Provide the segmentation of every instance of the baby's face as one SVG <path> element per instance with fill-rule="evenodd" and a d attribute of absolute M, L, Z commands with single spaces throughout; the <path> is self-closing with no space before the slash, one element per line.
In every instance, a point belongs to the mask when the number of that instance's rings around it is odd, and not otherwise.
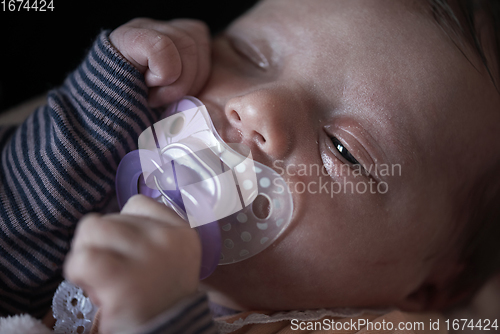
<path fill-rule="evenodd" d="M 283 235 L 265 251 L 240 263 L 219 267 L 205 283 L 215 300 L 226 305 L 257 309 L 296 309 L 343 306 L 366 306 L 399 304 L 423 284 L 440 276 L 434 273 L 448 270 L 456 254 L 450 249 L 463 227 L 454 215 L 456 195 L 464 180 L 473 179 L 488 163 L 486 151 L 498 143 L 492 140 L 498 128 L 498 95 L 484 70 L 475 69 L 429 14 L 411 1 L 343 0 L 269 0 L 263 2 L 233 24 L 214 41 L 213 68 L 208 84 L 198 96 L 206 104 L 221 136 L 228 142 L 242 142 L 250 146 L 255 159 L 272 167 L 288 181 L 294 203 L 293 220 Z M 358 164 L 363 165 L 369 175 L 361 174 Z"/>

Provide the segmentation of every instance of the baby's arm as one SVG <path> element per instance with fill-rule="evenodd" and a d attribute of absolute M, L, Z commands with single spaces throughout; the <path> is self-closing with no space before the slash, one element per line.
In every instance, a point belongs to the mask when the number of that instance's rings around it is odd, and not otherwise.
<path fill-rule="evenodd" d="M 2 142 L 0 163 L 0 313 L 7 314 L 26 312 L 39 316 L 44 314 L 50 305 L 51 297 L 59 282 L 64 257 L 67 251 L 76 223 L 85 213 L 103 208 L 113 194 L 116 165 L 126 152 L 136 147 L 136 139 L 143 129 L 156 121 L 154 113 L 147 107 L 147 88 L 140 73 L 121 56 L 110 44 L 106 33 L 101 33 L 82 65 L 70 75 L 61 87 L 49 92 L 47 104 L 37 109 L 31 116 Z"/>
<path fill-rule="evenodd" d="M 201 259 L 201 244 L 196 231 L 167 207 L 141 195 L 137 195 L 129 200 L 120 214 L 101 216 L 93 214 L 85 217 L 78 225 L 72 247 L 65 264 L 65 276 L 84 290 L 99 308 L 99 333 L 192 333 L 213 333 L 215 329 L 210 317 L 206 296 L 196 293 Z M 163 312 L 175 305 L 168 315 Z"/>
<path fill-rule="evenodd" d="M 178 78 L 167 76 L 170 81 L 162 81 L 162 71 L 147 73 L 148 69 L 167 67 L 154 63 L 169 60 L 159 55 L 165 52 L 171 52 L 171 48 L 157 44 L 158 50 L 146 58 L 147 63 L 129 61 L 110 43 L 107 32 L 103 32 L 98 38 L 81 66 L 67 78 L 63 86 L 48 93 L 48 104 L 39 108 L 17 129 L 5 129 L 0 141 L 0 315 L 25 312 L 40 316 L 44 314 L 50 305 L 52 295 L 59 283 L 63 259 L 68 250 L 76 223 L 85 213 L 102 209 L 114 194 L 114 177 L 119 161 L 129 151 L 137 148 L 137 139 L 141 132 L 157 120 L 157 114 L 148 106 L 148 90 L 153 106 L 179 99 L 186 93 L 195 94 L 195 80 L 201 81 L 205 78 L 185 74 L 182 67 Z M 190 39 L 191 28 L 175 28 L 179 40 Z M 132 46 L 143 47 L 144 37 L 139 33 Z M 192 54 L 207 48 L 188 47 Z M 162 85 L 170 82 L 175 89 L 165 89 Z M 202 67 L 197 57 L 190 57 L 191 61 Z M 152 29 L 138 28 L 144 34 Z M 208 46 L 208 34 L 205 29 L 206 41 Z M 136 64 L 143 65 L 136 70 Z M 197 82 L 197 90 L 202 84 Z M 190 64 L 181 64 L 188 68 Z"/>

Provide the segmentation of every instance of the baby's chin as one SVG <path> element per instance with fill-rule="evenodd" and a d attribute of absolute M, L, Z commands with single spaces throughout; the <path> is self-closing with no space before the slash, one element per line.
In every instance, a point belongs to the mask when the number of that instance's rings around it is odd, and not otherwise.
<path fill-rule="evenodd" d="M 276 282 L 271 283 L 264 277 L 258 277 L 252 278 L 250 274 L 246 277 L 234 267 L 224 266 L 225 268 L 221 268 L 208 278 L 200 282 L 200 288 L 207 293 L 211 302 L 232 309 L 240 311 L 282 311 L 303 309 L 315 309 L 337 307 L 334 305 L 324 305 L 321 301 L 315 300 L 314 296 L 308 295 L 306 291 L 299 288 L 290 280 L 286 283 L 280 284 Z"/>
<path fill-rule="evenodd" d="M 276 283 L 276 278 L 281 274 L 275 270 L 271 270 L 268 266 L 268 261 L 263 260 L 259 255 L 234 264 L 219 265 L 212 275 L 200 282 L 200 286 L 202 290 L 207 292 L 211 301 L 217 304 L 237 310 L 281 310 L 290 308 L 286 306 L 291 302 L 286 298 L 282 298 L 282 296 L 288 294 L 286 284 L 282 285 Z"/>
<path fill-rule="evenodd" d="M 258 282 L 258 277 L 256 284 L 250 284 L 250 276 L 256 276 L 249 274 L 253 272 L 251 264 L 247 263 L 253 259 L 248 259 L 238 263 L 218 266 L 212 275 L 200 282 L 200 288 L 208 293 L 210 300 L 217 304 L 237 310 L 246 310 L 255 309 L 259 303 L 258 298 L 250 298 L 249 292 L 255 289 L 260 290 Z M 257 297 L 254 291 L 253 293 L 254 297 Z"/>
<path fill-rule="evenodd" d="M 323 301 L 316 299 L 316 295 L 310 293 L 318 288 L 300 281 L 300 278 L 294 279 L 293 265 L 286 261 L 279 261 L 271 256 L 264 256 L 269 252 L 264 251 L 256 256 L 234 264 L 220 265 L 211 276 L 200 282 L 201 289 L 207 292 L 211 301 L 217 304 L 237 310 L 243 311 L 248 310 L 281 311 L 295 309 L 313 309 L 325 307 L 332 307 L 335 305 L 325 305 Z M 324 279 L 325 288 L 328 280 Z"/>
<path fill-rule="evenodd" d="M 241 311 L 278 311 L 352 307 L 353 308 L 384 308 L 396 305 L 404 294 L 400 293 L 404 289 L 395 282 L 388 287 L 385 283 L 377 289 L 373 284 L 367 283 L 366 276 L 362 275 L 357 279 L 347 282 L 341 277 L 337 277 L 319 269 L 312 272 L 305 269 L 304 264 L 299 264 L 283 255 L 281 251 L 275 252 L 276 248 L 271 250 L 268 249 L 253 257 L 237 263 L 218 266 L 212 275 L 200 282 L 201 290 L 206 291 L 211 301 L 222 306 Z"/>

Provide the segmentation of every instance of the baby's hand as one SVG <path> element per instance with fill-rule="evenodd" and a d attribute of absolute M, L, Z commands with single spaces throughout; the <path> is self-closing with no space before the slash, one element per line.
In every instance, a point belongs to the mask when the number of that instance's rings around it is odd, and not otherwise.
<path fill-rule="evenodd" d="M 206 82 L 210 71 L 210 39 L 209 30 L 203 22 L 194 20 L 181 19 L 165 22 L 142 18 L 131 21 L 119 27 L 110 34 L 110 41 L 125 58 L 129 61 L 144 75 L 146 84 L 149 88 L 149 102 L 151 107 L 157 107 L 177 100 L 186 95 L 196 95 Z"/>
<path fill-rule="evenodd" d="M 167 309 L 182 299 L 196 292 L 198 285 L 201 256 L 201 245 L 197 233 L 171 210 L 165 206 L 141 195 L 136 195 L 128 201 L 120 214 L 113 214 L 102 216 L 95 214 L 88 215 L 81 220 L 77 227 L 71 250 L 66 259 L 64 270 L 66 278 L 82 288 L 100 309 L 99 333 L 118 333 L 130 331 Z"/>

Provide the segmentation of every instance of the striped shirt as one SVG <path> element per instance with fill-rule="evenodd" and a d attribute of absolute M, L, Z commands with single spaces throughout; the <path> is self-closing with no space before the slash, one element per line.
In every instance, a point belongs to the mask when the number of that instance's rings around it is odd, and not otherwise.
<path fill-rule="evenodd" d="M 147 106 L 147 89 L 142 75 L 112 47 L 108 38 L 109 32 L 104 32 L 99 35 L 82 64 L 66 79 L 62 86 L 49 92 L 47 104 L 39 108 L 19 127 L 0 127 L 0 315 L 27 313 L 40 317 L 50 309 L 52 297 L 61 279 L 63 261 L 69 248 L 76 224 L 85 213 L 102 210 L 114 195 L 114 180 L 117 167 L 123 156 L 130 151 L 136 149 L 138 136 L 157 120 L 157 113 Z M 208 330 L 212 323 L 205 321 Z M 187 306 L 187 316 L 192 313 Z M 201 304 L 198 299 L 193 305 Z"/>

